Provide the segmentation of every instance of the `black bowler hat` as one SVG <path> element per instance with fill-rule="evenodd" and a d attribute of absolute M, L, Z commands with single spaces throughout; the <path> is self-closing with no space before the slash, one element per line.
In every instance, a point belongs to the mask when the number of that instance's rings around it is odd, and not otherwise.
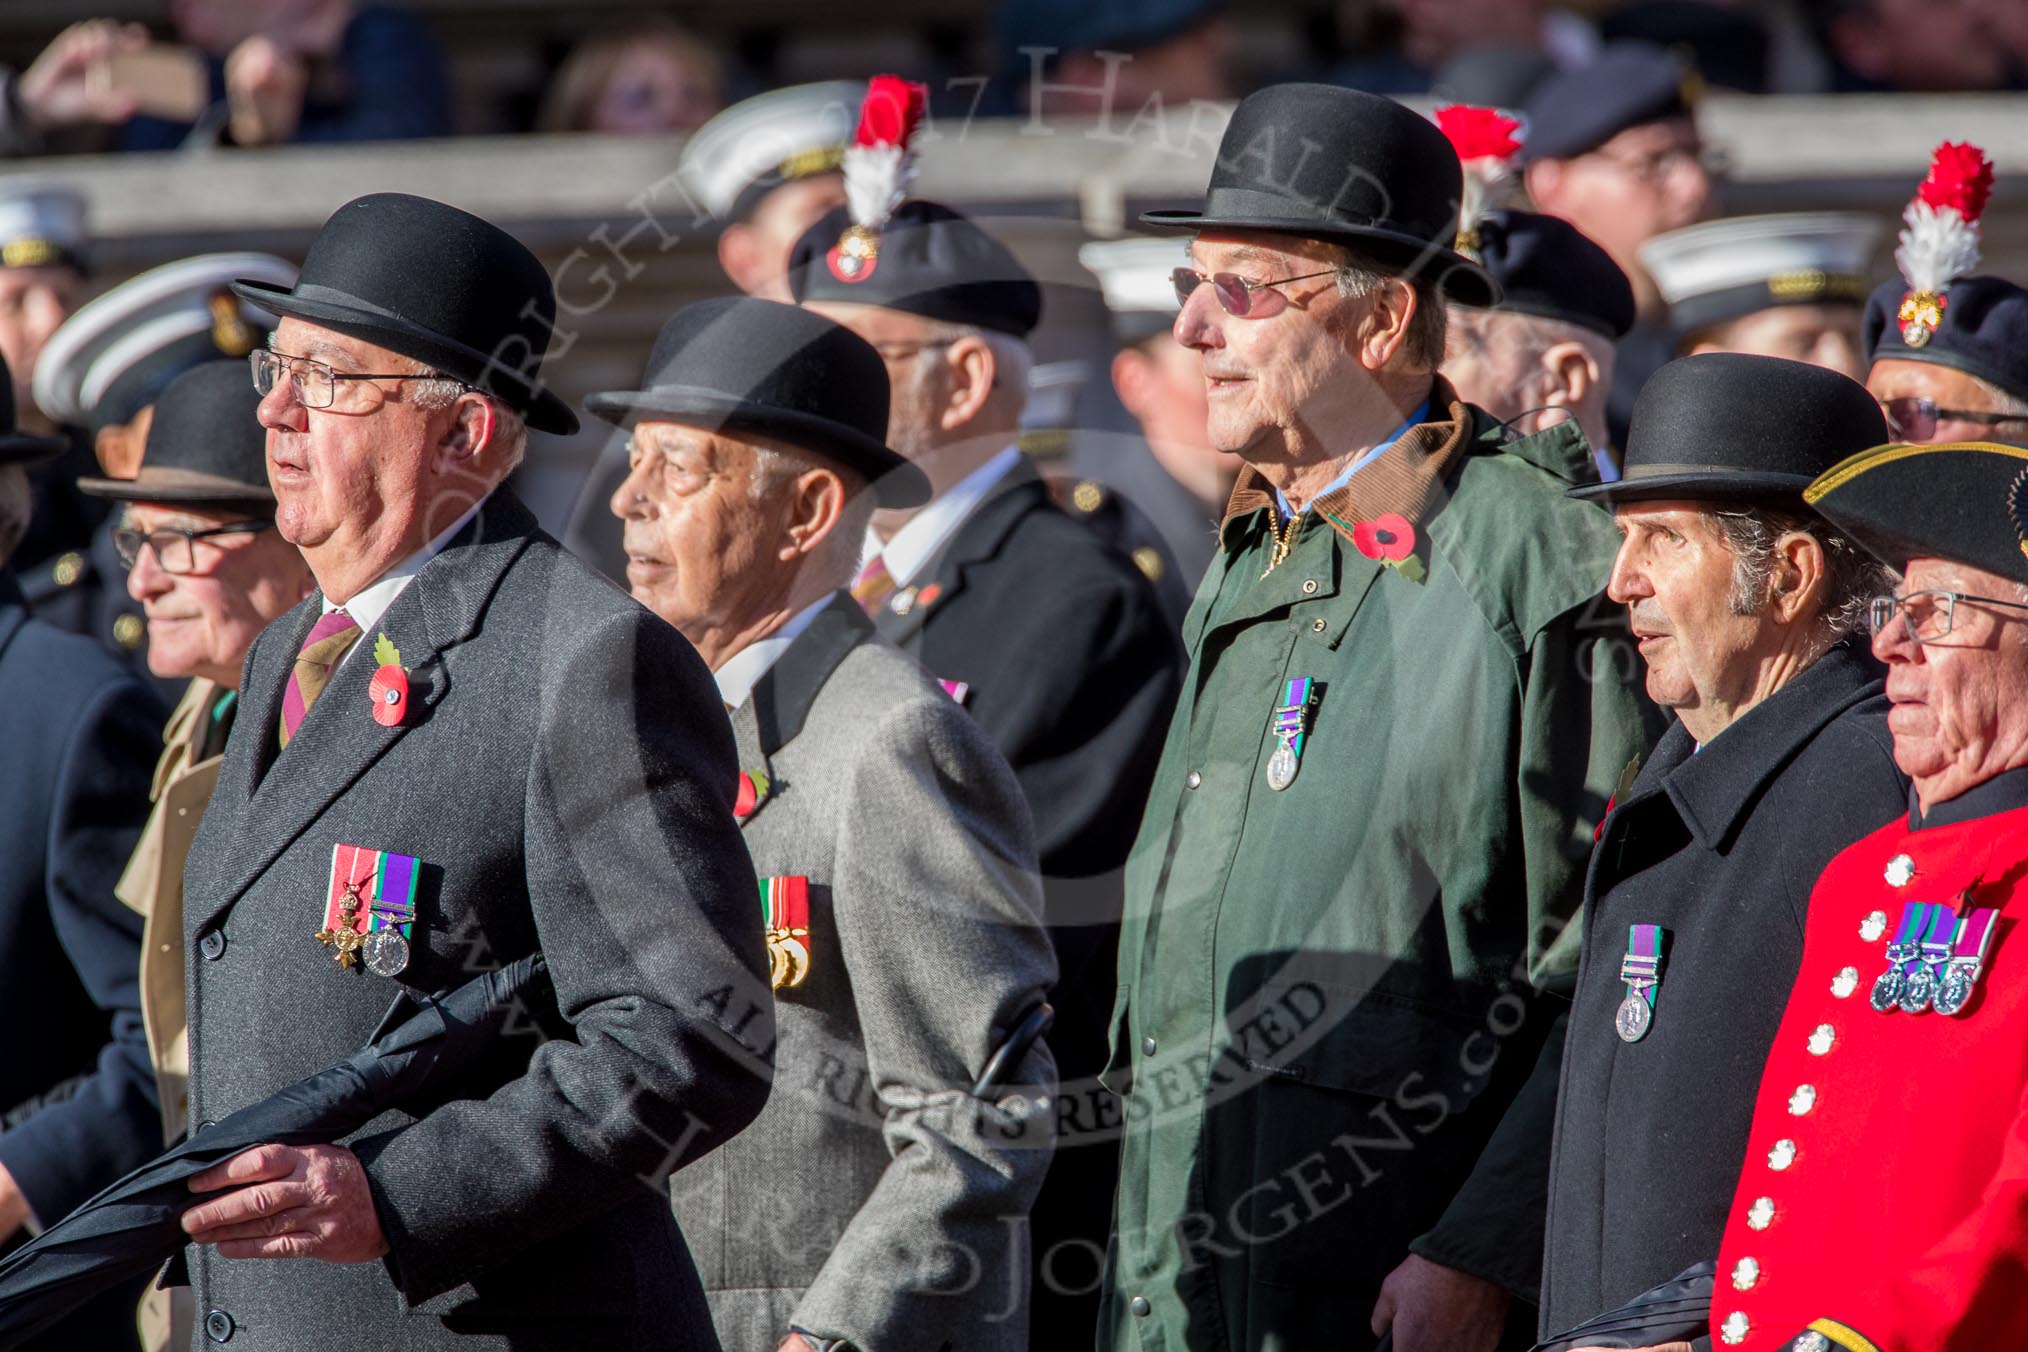
<path fill-rule="evenodd" d="M 1491 305 L 1499 301 L 1499 286 L 1476 262 L 1454 251 L 1463 175 L 1451 143 L 1433 123 L 1389 98 L 1335 86 L 1293 83 L 1269 86 L 1241 100 L 1224 132 L 1201 210 L 1153 211 L 1139 217 L 1149 227 L 1196 231 L 1249 229 L 1341 243 L 1406 275 L 1425 276 L 1462 304 Z"/>
<path fill-rule="evenodd" d="M 1525 161 L 1569 158 L 1592 151 L 1627 128 L 1693 115 L 1695 76 L 1668 52 L 1642 42 L 1609 43 L 1591 64 L 1562 72 L 1545 80 L 1532 94 L 1525 109 L 1528 130 L 1521 156 Z"/>
<path fill-rule="evenodd" d="M 1958 561 L 2028 585 L 2028 448 L 1988 442 L 1884 445 L 1856 454 L 1831 468 L 1806 489 L 1804 500 L 1888 567 L 1902 572 L 1912 558 L 1927 557 Z"/>
<path fill-rule="evenodd" d="M 835 208 L 803 233 L 791 251 L 789 284 L 796 301 L 863 303 L 1025 338 L 1039 322 L 1043 294 L 1032 275 L 1001 242 L 960 212 L 931 200 L 905 201 L 878 230 L 873 252 L 864 260 L 841 260 L 838 241 L 854 225 L 848 207 Z"/>
<path fill-rule="evenodd" d="M 247 279 L 233 283 L 234 293 L 274 314 L 296 318 L 389 348 L 496 396 L 523 413 L 532 428 L 565 434 L 577 431 L 578 420 L 567 404 L 539 383 L 540 367 L 555 325 L 555 297 L 550 277 L 536 256 L 504 230 L 472 214 L 427 198 L 386 192 L 354 199 L 335 211 L 313 241 L 294 287 Z"/>
<path fill-rule="evenodd" d="M 1679 358 L 1665 365 L 1644 385 L 1634 407 L 1620 480 L 1570 489 L 1566 495 L 1612 503 L 1659 499 L 1794 500 L 1820 474 L 1840 460 L 1889 439 L 1882 411 L 1866 388 L 1837 371 L 1781 358 L 1733 353 L 1706 353 Z"/>
<path fill-rule="evenodd" d="M 60 455 L 68 449 L 69 444 L 64 438 L 36 436 L 20 432 L 16 420 L 16 407 L 12 380 L 4 360 L 0 360 L 0 466 L 15 464 L 34 464 Z"/>
<path fill-rule="evenodd" d="M 1481 216 L 1476 224 L 1477 252 L 1505 295 L 1497 309 L 1571 323 L 1613 339 L 1623 337 L 1633 326 L 1637 309 L 1632 287 L 1622 270 L 1603 249 L 1571 225 L 1558 218 L 1512 209 L 1496 209 Z"/>
<path fill-rule="evenodd" d="M 920 469 L 885 445 L 889 408 L 889 384 L 885 364 L 873 347 L 846 328 L 810 311 L 748 296 L 700 301 L 679 311 L 661 329 L 648 360 L 643 389 L 591 394 L 585 404 L 594 415 L 617 425 L 660 420 L 769 437 L 831 459 L 867 479 L 883 507 L 912 507 L 929 501 L 930 484 Z"/>
<path fill-rule="evenodd" d="M 2018 399 L 2028 400 L 2028 290 L 1998 276 L 1964 276 L 1949 282 L 1944 298 L 1941 320 L 1918 347 L 1906 343 L 1898 312 L 1910 288 L 1898 278 L 1873 290 L 1866 307 L 1863 338 L 1873 361 L 1888 359 L 1928 362 L 1954 368 L 1988 382 Z"/>
<path fill-rule="evenodd" d="M 256 416 L 260 401 L 244 359 L 220 359 L 194 367 L 169 382 L 157 398 L 140 466 L 134 479 L 80 478 L 77 487 L 89 495 L 113 500 L 170 503 L 203 508 L 265 513 L 276 505 L 266 468 L 266 431 Z"/>

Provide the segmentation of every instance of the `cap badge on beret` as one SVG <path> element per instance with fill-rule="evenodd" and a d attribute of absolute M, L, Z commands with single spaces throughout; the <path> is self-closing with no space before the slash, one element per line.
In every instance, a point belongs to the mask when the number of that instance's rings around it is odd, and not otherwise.
<path fill-rule="evenodd" d="M 916 168 L 912 141 L 924 115 L 927 87 L 883 74 L 870 80 L 853 143 L 842 154 L 848 213 L 851 222 L 825 257 L 833 277 L 851 285 L 872 277 L 879 258 L 880 233 L 905 198 Z"/>
<path fill-rule="evenodd" d="M 1521 148 L 1521 121 L 1494 108 L 1465 105 L 1451 105 L 1434 110 L 1434 119 L 1457 153 L 1463 173 L 1460 209 L 1460 225 L 1454 246 L 1458 253 L 1483 264 L 1479 226 L 1486 212 L 1504 206 L 1512 196 L 1515 160 Z"/>
<path fill-rule="evenodd" d="M 1916 350 L 1926 346 L 1943 321 L 1949 284 L 1974 269 L 1980 258 L 1981 217 L 1993 188 L 1993 169 L 1984 151 L 1972 144 L 1944 142 L 1935 149 L 1927 176 L 1903 214 L 1905 225 L 1894 257 L 1908 288 L 1896 315 L 1904 344 Z"/>

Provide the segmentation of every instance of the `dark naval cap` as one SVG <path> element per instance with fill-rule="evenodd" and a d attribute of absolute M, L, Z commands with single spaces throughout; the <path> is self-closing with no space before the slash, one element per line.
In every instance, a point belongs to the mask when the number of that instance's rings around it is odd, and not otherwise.
<path fill-rule="evenodd" d="M 1985 442 L 1883 445 L 1853 456 L 1829 469 L 1806 490 L 1804 500 L 1888 567 L 1903 572 L 1911 559 L 1929 557 L 1962 563 L 2028 585 L 2028 448 Z"/>
<path fill-rule="evenodd" d="M 1923 341 L 1911 346 L 1899 315 L 1909 287 L 1898 278 L 1875 289 L 1866 306 L 1863 336 L 1872 361 L 1891 359 L 1927 362 L 1952 367 L 1985 381 L 2017 399 L 2028 400 L 2028 290 L 1997 276 L 1983 275 L 1955 278 L 1944 292 L 1940 322 L 1932 329 L 1917 330 Z"/>
<path fill-rule="evenodd" d="M 1636 126 L 1693 116 L 1695 77 L 1675 56 L 1643 42 L 1610 43 L 1590 65 L 1561 72 L 1545 80 L 1533 93 L 1525 110 L 1528 130 L 1522 154 L 1523 160 L 1562 159 L 1590 152 L 1623 131 Z"/>
<path fill-rule="evenodd" d="M 854 224 L 847 208 L 834 208 L 800 237 L 791 252 L 789 282 L 797 302 L 842 302 L 868 304 L 938 320 L 1026 337 L 1040 320 L 1043 293 L 1032 275 L 1001 242 L 962 213 L 930 200 L 905 201 L 878 232 L 873 254 L 864 261 L 840 255 L 839 241 Z"/>
<path fill-rule="evenodd" d="M 1566 495 L 1612 503 L 1659 499 L 1797 501 L 1816 477 L 1849 456 L 1888 441 L 1882 410 L 1866 388 L 1843 374 L 1813 365 L 1774 357 L 1732 353 L 1706 353 L 1679 358 L 1663 366 L 1643 387 L 1634 408 L 1620 480 L 1570 489 Z"/>
<path fill-rule="evenodd" d="M 866 479 L 883 506 L 919 506 L 931 497 L 923 471 L 886 446 L 890 390 L 885 363 L 873 347 L 846 328 L 811 311 L 773 301 L 741 296 L 699 301 L 677 312 L 662 328 L 650 353 L 641 389 L 592 393 L 584 403 L 595 416 L 623 427 L 642 421 L 669 421 L 702 428 L 769 437 L 836 462 Z"/>
<path fill-rule="evenodd" d="M 1514 209 L 1497 209 L 1483 214 L 1474 228 L 1479 256 L 1505 295 L 1498 309 L 1574 324 L 1613 339 L 1623 337 L 1633 326 L 1637 308 L 1630 281 L 1605 250 L 1562 219 Z"/>
<path fill-rule="evenodd" d="M 1199 231 L 1260 231 L 1340 243 L 1406 276 L 1425 278 L 1461 304 L 1490 305 L 1499 301 L 1499 287 L 1478 263 L 1454 250 L 1463 183 L 1457 153 L 1436 125 L 1390 98 L 1333 86 L 1294 83 L 1269 86 L 1240 101 L 1224 131 L 1201 210 L 1148 211 L 1139 220 L 1156 229 Z"/>

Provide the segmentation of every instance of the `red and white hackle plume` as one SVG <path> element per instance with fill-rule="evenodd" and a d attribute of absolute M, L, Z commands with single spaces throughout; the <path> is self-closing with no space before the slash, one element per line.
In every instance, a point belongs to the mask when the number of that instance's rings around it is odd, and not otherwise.
<path fill-rule="evenodd" d="M 889 75 L 880 75 L 869 82 L 853 144 L 844 151 L 843 164 L 848 214 L 852 223 L 832 250 L 831 267 L 841 280 L 858 281 L 870 274 L 877 260 L 880 233 L 905 198 L 915 172 L 913 140 L 924 115 L 927 87 Z"/>
<path fill-rule="evenodd" d="M 1968 143 L 1944 143 L 1934 151 L 1928 174 L 1903 214 L 1905 225 L 1894 257 L 1908 287 L 1897 316 L 1906 345 L 1917 348 L 1926 345 L 1942 321 L 1948 285 L 1977 266 L 1980 258 L 1980 218 L 1992 193 L 1993 168 L 1982 149 Z"/>
<path fill-rule="evenodd" d="M 1510 202 L 1516 185 L 1515 160 L 1522 146 L 1519 120 L 1491 107 L 1452 105 L 1436 109 L 1433 119 L 1455 149 L 1464 173 L 1456 249 L 1476 259 L 1479 247 L 1478 225 L 1486 213 Z"/>

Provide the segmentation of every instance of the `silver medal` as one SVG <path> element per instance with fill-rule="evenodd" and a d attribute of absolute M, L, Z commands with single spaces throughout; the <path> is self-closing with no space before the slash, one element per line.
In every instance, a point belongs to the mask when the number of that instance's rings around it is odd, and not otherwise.
<path fill-rule="evenodd" d="M 397 929 L 374 930 L 366 936 L 363 949 L 367 968 L 378 976 L 389 977 L 396 976 L 406 969 L 410 958 L 410 944 Z"/>
<path fill-rule="evenodd" d="M 1913 975 L 1908 978 L 1898 1001 L 1899 1007 L 1905 1012 L 1913 1015 L 1927 1012 L 1936 993 L 1938 982 L 1933 965 L 1921 963 Z"/>
<path fill-rule="evenodd" d="M 1266 775 L 1267 783 L 1272 790 L 1279 791 L 1287 789 L 1296 777 L 1299 766 L 1299 758 L 1288 742 L 1280 742 L 1267 763 Z"/>
<path fill-rule="evenodd" d="M 1652 1023 L 1653 1016 L 1652 1011 L 1646 1000 L 1639 994 L 1630 994 L 1623 1001 L 1617 1011 L 1615 1022 L 1616 1031 L 1623 1041 L 1631 1044 L 1640 1040 L 1646 1035 Z"/>
<path fill-rule="evenodd" d="M 1934 1008 L 1938 1013 L 1948 1016 L 1956 1016 L 1969 1002 L 1978 974 L 1976 965 L 1954 961 L 1947 967 L 1934 1000 Z"/>
<path fill-rule="evenodd" d="M 1876 980 L 1870 998 L 1871 1007 L 1877 1012 L 1886 1013 L 1897 1007 L 1904 987 L 1904 979 L 1900 963 L 1896 962 Z"/>

